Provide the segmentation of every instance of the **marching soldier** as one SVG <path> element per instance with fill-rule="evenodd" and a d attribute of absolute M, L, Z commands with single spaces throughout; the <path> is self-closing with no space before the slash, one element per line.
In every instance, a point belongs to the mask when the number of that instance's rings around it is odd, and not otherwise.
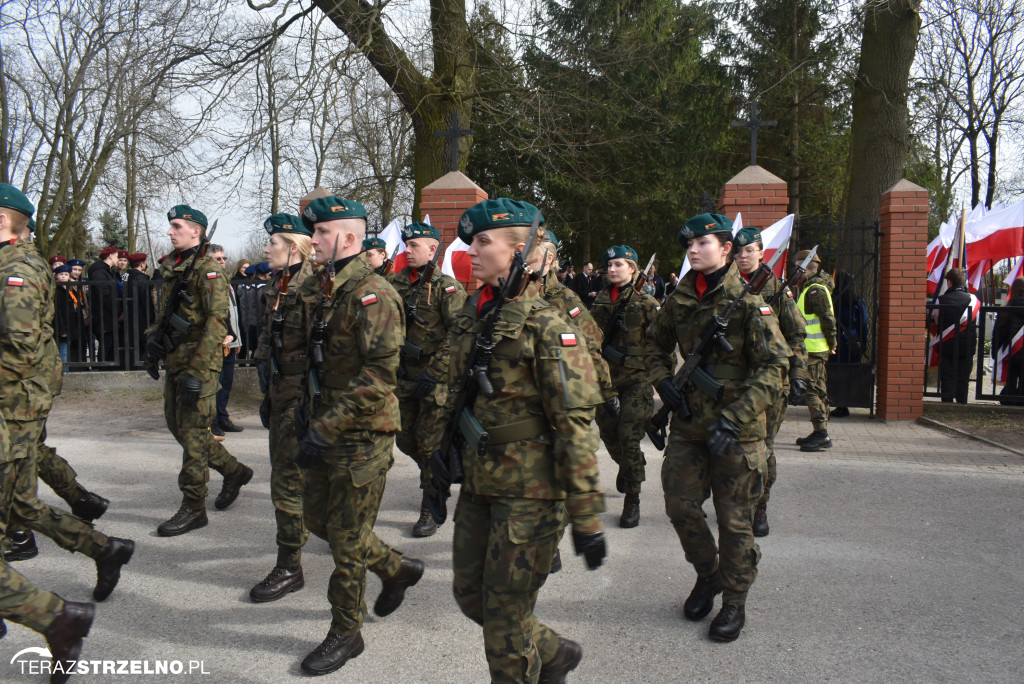
<path fill-rule="evenodd" d="M 0 408 L 6 425 L 10 455 L 9 478 L 3 482 L 5 500 L 10 503 L 0 513 L 0 519 L 10 522 L 4 528 L 29 529 L 45 534 L 63 548 L 83 553 L 95 561 L 98 579 L 92 596 L 98 601 L 105 600 L 117 585 L 122 568 L 130 559 L 134 550 L 134 541 L 104 536 L 76 517 L 43 504 L 37 497 L 37 461 L 46 421 L 53 402 L 52 388 L 58 386 L 62 372 L 52 327 L 54 309 L 53 280 L 49 267 L 29 243 L 21 239 L 34 208 L 22 192 L 7 184 L 0 184 L 0 321 Z"/>
<path fill-rule="evenodd" d="M 148 361 L 162 360 L 166 372 L 164 390 L 164 415 L 169 429 L 183 449 L 183 460 L 178 482 L 183 498 L 179 510 L 156 530 L 160 536 L 177 536 L 207 525 L 206 501 L 209 468 L 215 469 L 224 476 L 222 490 L 213 503 L 218 510 L 225 510 L 235 501 L 241 488 L 252 479 L 252 469 L 236 460 L 209 430 L 215 416 L 215 399 L 223 363 L 222 344 L 226 336 L 229 304 L 228 283 L 218 263 L 199 251 L 207 228 L 207 216 L 187 205 L 177 205 L 168 211 L 169 235 L 174 251 L 161 265 L 160 312 L 173 305 L 180 278 L 194 261 L 188 280 L 184 285 L 188 298 L 180 297 L 172 314 L 182 323 L 161 331 L 161 319 L 146 330 Z"/>
<path fill-rule="evenodd" d="M 310 365 L 305 381 L 304 403 L 296 408 L 296 432 L 299 436 L 296 463 L 306 469 L 303 495 L 304 519 L 309 530 L 330 543 L 336 566 L 327 591 L 333 619 L 327 638 L 302 661 L 301 668 L 312 675 L 333 672 L 364 651 L 361 629 L 366 609 L 364 599 L 367 567 L 381 577 L 383 586 L 373 611 L 382 618 L 400 607 L 407 589 L 417 583 L 424 572 L 423 564 L 384 544 L 373 530 L 393 456 L 394 438 L 401 424 L 395 390 L 400 348 L 404 333 L 400 300 L 394 289 L 369 266 L 366 255 L 360 254 L 366 226 L 366 209 L 357 202 L 330 196 L 313 200 L 303 212 L 303 223 L 313 231 L 312 243 L 318 264 L 327 265 L 322 274 L 306 279 L 298 294 L 311 312 Z"/>
<path fill-rule="evenodd" d="M 602 440 L 619 469 L 616 479 L 616 489 L 625 495 L 619 527 L 632 528 L 639 524 L 639 503 L 642 483 L 645 479 L 645 457 L 640 447 L 646 423 L 653 413 L 653 390 L 647 379 L 645 351 L 646 331 L 658 312 L 658 303 L 650 294 L 635 291 L 633 284 L 639 274 L 638 257 L 634 249 L 626 245 L 611 246 L 603 256 L 609 284 L 598 294 L 590 311 L 604 332 L 603 354 L 608 363 L 614 388 L 618 396 L 619 414 L 604 408 L 595 414 Z"/>
<path fill-rule="evenodd" d="M 760 553 L 752 532 L 752 514 L 763 492 L 767 455 L 764 413 L 782 393 L 782 374 L 791 356 L 772 311 L 758 295 L 746 295 L 737 269 L 727 261 L 732 244 L 732 221 L 718 214 L 701 214 L 687 221 L 678 235 L 693 268 L 679 282 L 648 331 L 649 376 L 667 407 L 672 409 L 671 429 L 662 469 L 666 510 L 690 563 L 696 570 L 699 578 L 684 605 L 685 618 L 700 621 L 712 610 L 715 595 L 724 590 L 722 609 L 710 625 L 709 637 L 718 641 L 735 641 L 744 625 L 746 596 L 755 578 Z M 713 345 L 702 368 L 704 390 L 691 383 L 680 390 L 673 381 L 677 346 L 684 355 L 694 352 L 698 338 L 713 319 L 739 298 L 739 303 L 728 319 L 724 339 L 728 344 Z M 712 494 L 719 527 L 719 544 L 717 548 L 701 505 Z"/>
<path fill-rule="evenodd" d="M 476 421 L 489 437 L 485 455 L 467 434 L 457 455 L 466 471 L 454 517 L 453 563 L 454 571 L 453 593 L 463 613 L 483 627 L 486 655 L 492 682 L 560 682 L 581 662 L 582 648 L 561 636 L 535 618 L 534 607 L 566 523 L 571 523 L 575 553 L 583 555 L 590 570 L 600 566 L 606 553 L 600 513 L 605 511 L 595 454 L 597 440 L 589 426 L 596 405 L 602 401 L 591 356 L 563 315 L 540 298 L 540 282 L 530 282 L 523 293 L 509 293 L 510 300 L 500 301 L 500 281 L 509 277 L 516 253 L 523 250 L 538 210 L 528 203 L 503 199 L 486 200 L 465 211 L 459 223 L 459 237 L 468 244 L 474 275 L 485 283 L 456 317 L 450 332 L 449 386 L 458 391 L 471 391 L 461 383 L 478 334 L 493 329 L 495 346 L 486 373 L 494 396 L 478 395 L 461 416 L 450 416 L 445 420 Z M 489 313 L 497 306 L 503 306 L 494 327 Z M 439 490 L 447 483 L 436 478 Z"/>
<path fill-rule="evenodd" d="M 303 521 L 303 473 L 295 461 L 298 441 L 293 424 L 294 411 L 302 395 L 302 385 L 307 363 L 309 321 L 306 309 L 298 298 L 299 285 L 313 274 L 311 232 L 299 217 L 287 214 L 273 214 L 263 224 L 270 237 L 264 253 L 272 269 L 278 271 L 267 286 L 266 306 L 255 353 L 260 387 L 266 396 L 260 410 L 269 430 L 271 473 L 271 497 L 275 510 L 277 529 L 277 563 L 265 579 L 251 589 L 250 596 L 255 603 L 273 601 L 305 586 L 300 556 L 309 533 Z"/>
<path fill-rule="evenodd" d="M 788 385 L 784 376 L 782 395 L 766 410 L 766 446 L 768 451 L 767 468 L 763 494 L 754 513 L 753 532 L 756 537 L 768 536 L 769 531 L 766 509 L 771 487 L 777 478 L 777 460 L 774 451 L 774 439 L 785 417 L 791 387 L 795 395 L 802 396 L 807 388 L 807 355 L 805 345 L 806 323 L 796 304 L 791 290 L 774 277 L 769 279 L 760 294 L 776 315 L 780 329 L 791 351 L 788 368 Z M 763 258 L 764 250 L 760 231 L 752 227 L 747 227 L 740 230 L 735 237 L 734 259 L 742 277 L 747 280 L 758 268 Z"/>
<path fill-rule="evenodd" d="M 385 241 L 379 238 L 375 237 L 373 238 L 367 238 L 362 241 L 362 249 L 366 254 L 367 260 L 371 268 L 375 270 L 380 269 L 387 257 L 387 249 Z"/>
<path fill-rule="evenodd" d="M 415 461 L 420 471 L 420 487 L 423 492 L 419 517 L 412 530 L 415 537 L 428 537 L 436 532 L 437 526 L 427 506 L 427 493 L 431 487 L 430 457 L 438 445 L 426 439 L 440 418 L 447 395 L 447 386 L 442 382 L 448 375 L 448 328 L 464 304 L 467 294 L 457 281 L 436 269 L 437 252 L 440 246 L 440 235 L 437 229 L 425 223 L 416 222 L 406 226 L 402 232 L 409 264 L 389 280 L 401 298 L 404 306 L 406 336 L 401 351 L 397 391 L 402 426 L 396 440 L 398 447 Z"/>
<path fill-rule="evenodd" d="M 802 283 L 798 283 L 799 292 L 797 304 L 806 321 L 806 337 L 805 344 L 808 358 L 807 363 L 809 386 L 805 396 L 813 428 L 811 435 L 795 440 L 803 452 L 815 452 L 833 446 L 827 431 L 829 408 L 826 365 L 829 358 L 837 349 L 837 328 L 831 295 L 835 285 L 830 275 L 820 272 L 821 259 L 816 255 L 808 266 Z M 803 250 L 796 255 L 796 262 L 800 262 L 809 256 L 810 250 Z"/>

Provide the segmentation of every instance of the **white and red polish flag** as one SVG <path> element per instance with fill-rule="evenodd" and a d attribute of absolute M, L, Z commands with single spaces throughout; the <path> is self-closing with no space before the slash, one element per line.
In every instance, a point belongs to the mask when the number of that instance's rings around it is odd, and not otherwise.
<path fill-rule="evenodd" d="M 443 259 L 441 268 L 441 272 L 461 282 L 467 282 L 471 280 L 472 276 L 472 268 L 470 259 L 467 252 L 470 246 L 458 237 L 456 237 L 446 250 Z"/>
<path fill-rule="evenodd" d="M 394 263 L 393 271 L 397 273 L 407 266 L 406 246 L 402 236 L 402 229 L 404 225 L 400 219 L 395 219 L 377 236 L 385 242 L 388 257 L 392 259 Z"/>
<path fill-rule="evenodd" d="M 772 259 L 780 247 L 786 244 L 792 233 L 795 215 L 791 214 L 761 231 L 762 241 L 764 248 L 763 260 L 766 264 Z M 782 278 L 788 257 L 785 252 L 782 258 L 776 263 L 773 270 L 776 276 Z M 787 246 L 786 252 L 790 251 Z"/>
<path fill-rule="evenodd" d="M 980 312 L 981 302 L 975 295 L 971 294 L 969 304 L 964 310 L 958 323 L 949 325 L 946 329 L 933 335 L 929 342 L 929 367 L 937 367 L 939 363 L 939 344 L 950 340 L 957 334 L 963 333 L 971 322 L 976 320 Z M 938 308 L 932 314 L 937 320 L 938 314 Z"/>
<path fill-rule="evenodd" d="M 998 382 L 1005 383 L 1007 379 L 1009 362 L 1012 357 L 1020 353 L 1024 347 L 1024 326 L 1016 332 L 1009 344 L 1003 346 L 997 351 L 995 365 L 995 377 Z"/>
<path fill-rule="evenodd" d="M 1013 283 L 1018 277 L 1022 277 L 1022 266 L 1024 266 L 1024 256 L 1017 256 L 1014 260 L 1006 277 L 1004 280 L 1004 284 L 1011 287 Z"/>

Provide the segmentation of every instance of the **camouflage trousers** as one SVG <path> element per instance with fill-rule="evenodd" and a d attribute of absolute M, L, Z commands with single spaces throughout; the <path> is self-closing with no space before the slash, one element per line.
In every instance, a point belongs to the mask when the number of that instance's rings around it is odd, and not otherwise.
<path fill-rule="evenodd" d="M 0 560 L 0 617 L 9 619 L 41 633 L 47 629 L 59 613 L 63 611 L 64 603 L 60 597 L 47 591 L 38 589 L 31 584 L 29 580 L 8 565 L 6 561 Z"/>
<path fill-rule="evenodd" d="M 596 418 L 601 438 L 613 460 L 617 463 L 624 483 L 626 493 L 637 494 L 641 492 L 641 485 L 645 478 L 645 457 L 640 447 L 640 443 L 645 434 L 645 427 L 653 412 L 653 388 L 648 383 L 641 383 L 616 389 L 620 403 L 620 417 L 616 420 L 601 406 L 596 409 Z"/>
<path fill-rule="evenodd" d="M 295 408 L 291 406 L 281 411 L 275 410 L 270 414 L 269 445 L 271 468 L 270 489 L 272 502 L 274 506 L 277 530 L 276 541 L 278 549 L 277 566 L 291 568 L 298 566 L 301 562 L 302 549 L 310 534 L 303 521 L 303 470 L 294 463 L 298 442 L 292 422 Z"/>
<path fill-rule="evenodd" d="M 185 371 L 166 372 L 164 391 L 164 413 L 166 423 L 171 433 L 183 449 L 182 467 L 178 479 L 178 485 L 183 494 L 182 505 L 192 509 L 205 508 L 208 491 L 207 485 L 210 467 L 225 476 L 233 474 L 240 464 L 222 444 L 214 440 L 210 427 L 216 414 L 215 397 L 219 384 L 216 379 L 203 383 L 199 399 L 194 407 L 186 406 L 180 395 L 179 380 Z"/>
<path fill-rule="evenodd" d="M 770 490 L 777 478 L 777 461 L 774 449 L 775 438 L 785 418 L 788 406 L 789 391 L 787 387 L 774 404 L 770 405 L 766 410 L 766 436 L 765 443 L 768 454 L 763 491 L 759 503 L 767 504 L 770 497 Z"/>
<path fill-rule="evenodd" d="M 420 488 L 426 490 L 431 486 L 431 477 L 430 463 L 431 455 L 438 445 L 423 442 L 425 435 L 434 434 L 441 419 L 442 408 L 432 396 L 422 400 L 408 396 L 399 398 L 399 407 L 401 418 L 401 431 L 396 437 L 396 444 L 400 450 L 415 461 L 420 470 Z"/>
<path fill-rule="evenodd" d="M 809 354 L 807 368 L 809 377 L 808 388 L 806 395 L 806 404 L 808 408 L 814 431 L 827 429 L 829 413 L 829 400 L 827 390 L 827 373 L 826 366 L 829 354 Z"/>
<path fill-rule="evenodd" d="M 85 495 L 86 491 L 77 481 L 77 473 L 66 460 L 57 454 L 56 449 L 45 444 L 46 433 L 44 426 L 37 454 L 37 469 L 39 478 L 46 484 L 62 499 L 70 505 Z"/>
<path fill-rule="evenodd" d="M 72 514 L 49 506 L 40 501 L 37 496 L 37 486 L 38 480 L 36 455 L 45 420 L 19 422 L 8 419 L 7 424 L 13 453 L 30 454 L 4 466 L 15 468 L 13 494 L 6 509 L 0 513 L 8 521 L 7 530 L 28 529 L 48 537 L 65 550 L 82 553 L 91 558 L 96 558 L 101 547 L 107 544 L 108 538 Z"/>
<path fill-rule="evenodd" d="M 671 432 L 662 468 L 666 512 L 680 540 L 687 561 L 691 563 L 702 578 L 720 569 L 724 589 L 723 604 L 744 606 L 747 594 L 756 577 L 760 551 L 752 532 L 753 511 L 763 492 L 766 449 L 763 441 L 741 443 L 732 455 L 720 458 L 712 457 L 704 443 L 687 441 Z M 713 497 L 719 531 L 719 544 L 717 548 L 702 507 L 709 495 Z"/>
<path fill-rule="evenodd" d="M 536 618 L 534 612 L 539 590 L 545 584 L 567 515 L 562 501 L 476 497 L 462 488 L 454 516 L 453 561 L 454 576 L 453 593 L 462 613 L 483 627 L 485 651 L 492 682 L 509 683 L 537 682 L 542 664 L 552 659 L 558 649 L 559 635 Z"/>
<path fill-rule="evenodd" d="M 340 635 L 351 635 L 359 632 L 367 611 L 365 602 L 366 572 L 368 568 L 384 580 L 397 574 L 403 555 L 384 543 L 373 530 L 385 488 L 387 472 L 393 463 L 394 434 L 362 433 L 346 433 L 346 444 L 333 447 L 321 464 L 308 469 L 305 474 L 303 496 L 304 518 L 310 532 L 329 542 L 336 567 L 329 580 L 328 595 L 332 616 L 331 632 Z"/>

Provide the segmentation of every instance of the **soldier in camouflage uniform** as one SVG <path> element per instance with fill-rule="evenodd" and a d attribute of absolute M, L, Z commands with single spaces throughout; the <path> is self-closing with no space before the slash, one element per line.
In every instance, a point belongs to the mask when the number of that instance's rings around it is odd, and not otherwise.
<path fill-rule="evenodd" d="M 367 216 L 361 203 L 332 196 L 314 199 L 303 212 L 303 223 L 314 232 L 312 242 L 319 265 L 331 261 L 333 267 L 304 281 L 298 293 L 312 322 L 310 362 L 303 405 L 296 408 L 296 431 L 300 436 L 296 462 L 306 469 L 303 497 L 305 523 L 312 533 L 329 541 L 336 566 L 327 590 L 333 619 L 327 638 L 302 661 L 302 670 L 313 675 L 335 671 L 364 650 L 361 628 L 366 609 L 364 597 L 368 567 L 381 577 L 383 586 L 373 610 L 381 618 L 399 608 L 408 587 L 415 585 L 423 574 L 423 562 L 405 557 L 378 538 L 373 529 L 393 457 L 394 438 L 400 426 L 395 390 L 400 348 L 404 334 L 400 299 L 394 289 L 368 265 L 366 255 L 360 254 Z M 332 294 L 327 302 L 321 292 Z"/>
<path fill-rule="evenodd" d="M 805 342 L 808 358 L 807 367 L 810 380 L 806 400 L 813 428 L 812 434 L 796 440 L 802 451 L 813 452 L 833 446 L 827 431 L 829 412 L 826 365 L 830 356 L 837 352 L 837 328 L 831 296 L 835 285 L 830 275 L 820 272 L 821 259 L 816 255 L 808 266 L 803 281 L 797 284 L 798 290 L 797 303 L 806 321 L 806 337 Z M 809 250 L 803 250 L 796 255 L 797 263 L 809 256 Z"/>
<path fill-rule="evenodd" d="M 546 579 L 564 526 L 571 522 L 575 552 L 584 555 L 589 569 L 600 567 L 606 552 L 600 516 L 604 509 L 595 454 L 597 440 L 589 425 L 596 405 L 602 402 L 596 373 L 588 351 L 565 316 L 540 298 L 540 282 L 530 282 L 524 293 L 504 305 L 495 328 L 496 343 L 487 372 L 495 393 L 490 399 L 481 395 L 468 407 L 491 440 L 485 456 L 481 457 L 467 436 L 459 455 L 466 471 L 456 510 L 453 546 L 454 595 L 463 613 L 483 627 L 486 654 L 492 682 L 560 682 L 580 661 L 583 650 L 539 621 L 533 614 L 537 596 Z M 515 252 L 522 249 L 537 211 L 531 204 L 506 199 L 484 200 L 462 214 L 458 237 L 467 242 L 475 276 L 485 284 L 456 317 L 450 333 L 449 386 L 461 389 L 469 354 L 496 301 L 499 279 L 508 277 Z"/>
<path fill-rule="evenodd" d="M 440 247 L 440 233 L 427 223 L 416 222 L 406 226 L 402 232 L 409 264 L 389 280 L 401 298 L 404 306 L 406 335 L 402 348 L 396 393 L 401 417 L 401 429 L 396 440 L 398 447 L 415 461 L 420 471 L 420 487 L 423 491 L 419 518 L 412 528 L 414 537 L 432 536 L 438 528 L 427 507 L 427 496 L 431 486 L 430 457 L 438 445 L 427 440 L 439 420 L 448 392 L 443 380 L 448 376 L 448 329 L 456 314 L 464 305 L 466 294 L 462 286 L 451 277 L 433 267 L 429 283 L 421 280 Z"/>
<path fill-rule="evenodd" d="M 37 497 L 37 457 L 47 416 L 52 406 L 51 388 L 56 386 L 62 372 L 52 327 L 54 309 L 53 280 L 49 267 L 29 243 L 18 238 L 24 231 L 34 208 L 20 191 L 7 184 L 0 184 L 0 330 L 0 408 L 6 423 L 13 477 L 4 484 L 13 483 L 13 491 L 5 495 L 8 503 L 0 514 L 13 527 L 37 531 L 48 536 L 64 549 L 83 553 L 96 562 L 97 582 L 93 593 L 96 600 L 105 600 L 119 581 L 122 566 L 128 562 L 134 550 L 134 542 L 106 536 L 70 514 L 43 504 Z"/>
<path fill-rule="evenodd" d="M 254 602 L 271 602 L 305 586 L 300 556 L 309 533 L 303 521 L 303 473 L 294 460 L 298 442 L 293 425 L 294 411 L 302 395 L 302 386 L 307 364 L 309 322 L 306 309 L 298 297 L 298 286 L 313 275 L 314 267 L 310 238 L 312 234 L 299 217 L 287 214 L 274 214 L 263 223 L 271 238 L 264 252 L 272 269 L 279 271 L 266 286 L 265 309 L 255 355 L 260 386 L 265 396 L 260 412 L 269 429 L 271 472 L 270 489 L 277 522 L 277 563 L 265 579 L 251 589 L 250 596 Z"/>
<path fill-rule="evenodd" d="M 726 261 L 732 245 L 732 221 L 718 214 L 702 214 L 687 221 L 678 235 L 692 268 L 680 281 L 648 331 L 649 378 L 673 412 L 662 471 L 666 510 L 684 549 L 686 558 L 695 568 L 699 577 L 684 605 L 684 616 L 691 620 L 701 620 L 712 610 L 715 595 L 724 590 L 723 607 L 710 626 L 709 637 L 720 642 L 736 640 L 744 624 L 746 595 L 755 578 L 760 552 L 752 534 L 752 514 L 763 492 L 767 458 L 765 412 L 780 396 L 790 353 L 771 308 L 757 295 L 745 295 L 730 317 L 724 335 L 731 346 L 730 352 L 715 344 L 700 368 L 723 387 L 719 399 L 691 384 L 681 393 L 672 381 L 677 347 L 684 354 L 691 352 L 708 322 L 743 293 L 743 282 L 735 266 Z M 719 544 L 717 548 L 701 506 L 709 495 L 713 496 L 719 531 Z"/>
<path fill-rule="evenodd" d="M 380 270 L 387 258 L 387 249 L 385 241 L 379 238 L 365 238 L 362 243 L 362 250 L 366 255 L 367 261 L 371 268 L 378 271 L 379 274 L 384 275 Z"/>
<path fill-rule="evenodd" d="M 647 293 L 635 291 L 633 284 L 639 273 L 636 251 L 626 245 L 609 247 L 604 257 L 609 283 L 597 296 L 591 309 L 595 320 L 605 333 L 603 352 L 610 368 L 612 381 L 618 397 L 620 410 L 618 415 L 606 409 L 597 411 L 596 417 L 602 440 L 619 469 L 616 479 L 616 489 L 625 495 L 620 524 L 623 528 L 637 527 L 639 520 L 639 501 L 642 483 L 645 479 L 645 457 L 640 447 L 646 424 L 653 412 L 653 390 L 647 379 L 645 351 L 646 330 L 657 314 L 659 302 Z"/>
<path fill-rule="evenodd" d="M 806 323 L 789 288 L 775 277 L 769 279 L 760 294 L 778 318 L 780 329 L 791 351 L 787 375 L 784 379 L 783 392 L 775 403 L 766 410 L 766 446 L 768 450 L 767 471 L 764 483 L 764 492 L 755 511 L 753 525 L 754 536 L 759 537 L 767 536 L 769 532 L 766 509 L 771 487 L 777 479 L 777 463 L 774 447 L 775 437 L 785 417 L 791 387 L 795 396 L 803 395 L 808 385 L 807 356 L 804 342 L 806 335 Z M 734 259 L 742 277 L 747 280 L 758 268 L 763 258 L 764 250 L 760 231 L 752 226 L 739 231 L 735 237 Z"/>
<path fill-rule="evenodd" d="M 157 529 L 159 536 L 178 536 L 208 524 L 206 511 L 207 485 L 210 467 L 224 476 L 222 489 L 214 502 L 217 510 L 224 510 L 234 502 L 240 490 L 253 476 L 252 469 L 236 460 L 209 430 L 216 413 L 215 400 L 223 363 L 222 347 L 228 334 L 229 285 L 218 263 L 206 255 L 197 255 L 207 223 L 206 215 L 186 205 L 177 205 L 168 212 L 168 234 L 175 251 L 161 264 L 160 305 L 161 316 L 147 331 L 147 356 L 150 361 L 162 359 L 165 371 L 164 410 L 166 425 L 183 449 L 183 460 L 177 483 L 184 496 L 179 510 Z M 160 322 L 182 275 L 195 256 L 196 260 L 185 288 L 192 301 L 180 297 L 175 313 L 179 318 L 179 327 L 172 326 L 164 339 L 159 339 Z"/>

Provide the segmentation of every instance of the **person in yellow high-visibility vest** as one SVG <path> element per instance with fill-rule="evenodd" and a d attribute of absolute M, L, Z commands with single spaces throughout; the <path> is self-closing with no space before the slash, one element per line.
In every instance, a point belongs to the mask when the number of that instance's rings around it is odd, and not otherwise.
<path fill-rule="evenodd" d="M 826 376 L 826 363 L 837 347 L 837 328 L 831 294 L 834 288 L 834 282 L 828 274 L 819 272 L 821 260 L 816 254 L 799 286 L 798 306 L 807 323 L 805 344 L 808 354 L 807 369 L 811 384 L 805 396 L 813 428 L 812 434 L 796 440 L 802 451 L 813 452 L 833 446 L 827 431 L 829 412 Z M 795 256 L 798 264 L 808 256 L 810 250 L 803 250 Z"/>

